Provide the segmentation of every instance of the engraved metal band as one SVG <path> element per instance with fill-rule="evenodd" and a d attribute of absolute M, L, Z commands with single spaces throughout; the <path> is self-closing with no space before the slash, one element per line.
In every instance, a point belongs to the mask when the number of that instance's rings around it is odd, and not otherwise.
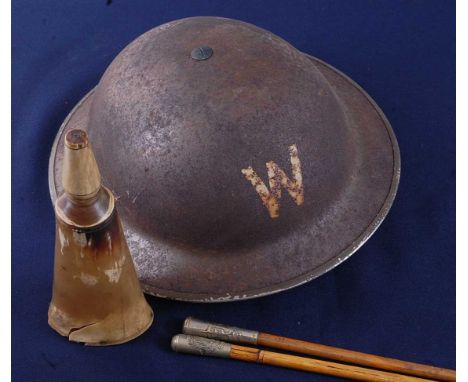
<path fill-rule="evenodd" d="M 175 335 L 172 339 L 171 346 L 174 351 L 183 353 L 229 358 L 231 349 L 231 345 L 227 343 L 219 341 L 206 338 L 182 334 L 178 334 L 180 335 Z"/>
<path fill-rule="evenodd" d="M 183 333 L 186 334 L 204 337 L 214 339 L 225 341 L 250 344 L 257 344 L 258 336 L 259 332 L 239 328 L 215 323 L 206 322 L 190 317 L 185 320 L 183 327 Z"/>

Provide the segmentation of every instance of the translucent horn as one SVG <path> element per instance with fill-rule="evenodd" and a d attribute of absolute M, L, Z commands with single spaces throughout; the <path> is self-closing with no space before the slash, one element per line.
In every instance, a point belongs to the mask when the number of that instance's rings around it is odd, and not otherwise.
<path fill-rule="evenodd" d="M 88 140 L 86 132 L 82 130 L 72 130 L 66 133 L 62 180 L 65 192 L 55 203 L 56 222 L 56 236 L 53 293 L 48 314 L 49 325 L 63 336 L 67 336 L 70 341 L 81 342 L 91 345 L 110 345 L 126 342 L 138 336 L 148 329 L 153 320 L 153 313 L 142 292 L 124 234 L 123 229 L 114 204 L 115 198 L 111 191 L 102 185 L 99 170 Z"/>

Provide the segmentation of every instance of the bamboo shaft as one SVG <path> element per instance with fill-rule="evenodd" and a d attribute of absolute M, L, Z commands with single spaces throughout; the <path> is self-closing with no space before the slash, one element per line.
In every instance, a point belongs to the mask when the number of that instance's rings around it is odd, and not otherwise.
<path fill-rule="evenodd" d="M 257 343 L 258 345 L 282 350 L 310 355 L 317 357 L 369 367 L 436 380 L 443 381 L 456 381 L 456 374 L 454 370 L 446 369 L 379 356 L 338 348 L 284 337 L 263 333 L 259 333 Z M 379 379 L 365 379 L 365 380 L 380 381 Z M 404 381 L 401 379 L 395 379 L 395 381 Z M 387 379 L 381 379 L 386 381 L 390 381 Z M 317 363 L 322 361 L 313 361 Z"/>
<path fill-rule="evenodd" d="M 268 351 L 237 345 L 231 345 L 230 358 L 249 362 L 253 362 L 317 373 L 360 381 L 377 382 L 415 382 L 430 381 L 430 380 L 371 369 L 325 361 Z"/>

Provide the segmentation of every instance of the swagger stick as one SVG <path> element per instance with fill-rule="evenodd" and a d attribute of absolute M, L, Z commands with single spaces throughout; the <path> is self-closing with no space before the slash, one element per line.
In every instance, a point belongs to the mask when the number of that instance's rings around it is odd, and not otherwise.
<path fill-rule="evenodd" d="M 258 345 L 268 347 L 299 353 L 310 355 L 321 358 L 400 373 L 425 378 L 443 381 L 456 381 L 456 374 L 454 370 L 446 369 L 379 356 L 323 345 L 260 332 L 254 331 L 218 324 L 206 322 L 189 317 L 185 321 L 183 327 L 183 333 L 193 335 L 232 342 Z"/>
<path fill-rule="evenodd" d="M 181 334 L 173 337 L 171 345 L 173 350 L 178 352 L 235 359 L 250 362 L 260 363 L 333 376 L 350 379 L 358 381 L 377 382 L 415 382 L 430 381 L 430 380 L 383 371 L 319 360 L 310 358 L 272 352 L 249 347 L 241 346 L 202 337 Z"/>

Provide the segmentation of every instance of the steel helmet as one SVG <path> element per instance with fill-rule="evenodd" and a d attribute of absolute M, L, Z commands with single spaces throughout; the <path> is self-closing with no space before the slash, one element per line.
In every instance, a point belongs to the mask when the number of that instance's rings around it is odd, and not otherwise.
<path fill-rule="evenodd" d="M 112 62 L 95 88 L 74 108 L 61 127 L 52 151 L 50 163 L 50 189 L 53 200 L 61 193 L 60 173 L 64 132 L 78 127 L 88 131 L 104 181 L 116 194 L 129 245 L 139 277 L 145 291 L 158 296 L 193 301 L 223 301 L 256 297 L 292 287 L 315 278 L 345 260 L 369 238 L 385 217 L 393 201 L 399 180 L 400 160 L 397 142 L 389 123 L 374 101 L 353 81 L 326 63 L 301 52 L 270 32 L 240 21 L 216 17 L 194 17 L 167 23 L 147 32 L 128 45 Z"/>

